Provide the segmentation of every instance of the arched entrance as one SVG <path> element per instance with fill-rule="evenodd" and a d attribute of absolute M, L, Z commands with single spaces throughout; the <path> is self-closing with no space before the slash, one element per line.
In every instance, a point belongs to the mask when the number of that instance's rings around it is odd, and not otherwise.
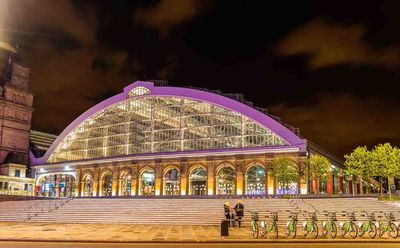
<path fill-rule="evenodd" d="M 165 174 L 164 173 L 163 184 L 163 188 L 164 190 L 163 195 L 179 195 L 180 193 L 180 174 L 179 170 L 175 168 L 170 168 L 172 169 L 167 170 Z"/>
<path fill-rule="evenodd" d="M 83 196 L 93 196 L 93 179 L 91 174 L 86 174 L 83 178 Z"/>
<path fill-rule="evenodd" d="M 189 181 L 190 195 L 206 195 L 207 193 L 207 172 L 205 168 L 201 166 L 199 166 L 194 169 L 191 172 L 189 177 Z"/>
<path fill-rule="evenodd" d="M 140 178 L 140 195 L 155 195 L 155 174 L 153 170 L 151 169 L 146 169 L 141 173 Z"/>
<path fill-rule="evenodd" d="M 113 176 L 111 171 L 106 171 L 102 176 L 101 180 L 102 186 L 101 188 L 102 192 L 102 196 L 111 196 L 112 194 L 112 178 Z"/>
<path fill-rule="evenodd" d="M 41 177 L 37 182 L 37 186 L 39 186 L 39 190 L 38 194 L 39 196 L 58 197 L 71 197 L 75 195 L 76 180 L 74 176 L 70 174 L 50 174 Z"/>
<path fill-rule="evenodd" d="M 121 176 L 120 181 L 120 195 L 123 196 L 130 196 L 131 194 L 131 186 L 132 182 L 131 180 L 131 176 L 129 172 L 130 171 L 124 171 Z"/>
<path fill-rule="evenodd" d="M 217 188 L 217 194 L 220 195 L 231 195 L 235 194 L 235 173 L 234 169 L 230 166 L 229 165 L 225 165 L 219 169 L 216 176 Z"/>
<path fill-rule="evenodd" d="M 247 171 L 246 176 L 246 194 L 249 195 L 265 195 L 266 193 L 266 173 L 264 168 L 260 166 L 256 165 L 252 165 Z"/>

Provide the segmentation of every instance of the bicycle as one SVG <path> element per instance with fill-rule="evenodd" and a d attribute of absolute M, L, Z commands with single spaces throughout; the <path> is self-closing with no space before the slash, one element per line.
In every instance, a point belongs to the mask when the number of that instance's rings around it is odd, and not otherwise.
<path fill-rule="evenodd" d="M 348 220 L 344 222 L 339 222 L 339 226 L 340 234 L 343 238 L 346 234 L 349 234 L 351 238 L 355 239 L 357 237 L 358 233 L 358 228 L 356 224 L 354 223 L 356 220 L 356 218 L 354 212 L 345 212 L 343 210 L 341 216 L 347 216 L 348 218 Z"/>
<path fill-rule="evenodd" d="M 257 224 L 259 218 L 258 217 L 258 212 L 251 212 L 251 229 L 253 238 L 258 238 L 259 234 L 259 229 L 258 222 Z"/>
<path fill-rule="evenodd" d="M 325 237 L 329 235 L 332 239 L 335 239 L 337 235 L 337 226 L 335 222 L 337 221 L 336 212 L 333 212 L 323 211 L 323 213 L 326 217 L 327 218 L 325 222 L 324 220 L 322 223 L 322 231 L 321 233 L 322 237 Z"/>
<path fill-rule="evenodd" d="M 263 236 L 263 237 L 267 235 L 268 238 L 269 234 L 269 233 L 273 232 L 273 236 L 276 240 L 278 237 L 278 228 L 277 224 L 278 218 L 278 211 L 272 212 L 274 211 L 268 211 L 266 212 L 270 214 L 269 215 L 268 217 L 272 219 L 271 223 L 265 222 L 265 224 L 261 223 L 260 224 L 260 228 L 261 236 Z"/>
<path fill-rule="evenodd" d="M 290 219 L 286 224 L 286 236 L 288 237 L 295 238 L 297 233 L 298 214 L 298 212 L 291 211 L 289 210 L 285 210 L 290 213 L 289 217 Z"/>
<path fill-rule="evenodd" d="M 359 222 L 358 225 L 359 231 L 358 236 L 361 237 L 367 232 L 368 232 L 369 237 L 373 239 L 376 237 L 377 233 L 377 228 L 374 222 L 376 222 L 375 213 L 373 212 L 369 215 L 366 211 L 362 211 L 363 214 L 360 216 L 367 216 L 368 218 L 368 222 Z"/>
<path fill-rule="evenodd" d="M 394 239 L 398 237 L 399 233 L 398 232 L 397 226 L 394 224 L 395 218 L 392 212 L 387 213 L 385 212 L 383 213 L 387 221 L 386 220 L 386 224 L 382 219 L 383 215 L 378 215 L 379 221 L 377 222 L 378 226 L 377 229 L 377 233 L 378 237 L 381 237 L 386 233 L 392 238 Z M 378 212 L 381 213 L 383 212 Z"/>
<path fill-rule="evenodd" d="M 317 217 L 316 212 L 305 212 L 308 216 L 309 217 L 305 216 L 306 217 L 306 221 L 303 222 L 303 235 L 305 239 L 308 235 L 311 235 L 315 240 L 318 236 L 318 227 L 316 223 L 317 221 Z"/>

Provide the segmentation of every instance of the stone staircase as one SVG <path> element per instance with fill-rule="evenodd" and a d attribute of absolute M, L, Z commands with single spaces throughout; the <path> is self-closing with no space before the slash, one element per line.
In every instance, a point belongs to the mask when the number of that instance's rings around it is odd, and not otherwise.
<path fill-rule="evenodd" d="M 22 221 L 56 223 L 99 223 L 132 224 L 171 225 L 218 225 L 223 217 L 223 203 L 229 201 L 233 207 L 239 199 L 203 198 L 183 198 L 76 198 L 69 201 L 65 199 L 53 200 L 17 201 L 0 202 L 0 221 Z M 400 209 L 393 206 L 381 203 L 374 198 L 347 198 L 299 199 L 295 201 L 286 199 L 244 198 L 245 214 L 243 221 L 246 226 L 250 223 L 251 216 L 250 211 L 259 211 L 260 220 L 264 218 L 267 210 L 279 211 L 279 219 L 278 224 L 282 229 L 286 224 L 289 214 L 286 210 L 295 211 L 299 210 L 308 211 L 320 210 L 318 216 L 321 221 L 326 218 L 322 215 L 322 210 L 331 211 L 374 211 L 399 211 Z M 305 220 L 305 216 L 299 213 L 299 223 Z M 347 219 L 338 214 L 338 221 Z M 357 216 L 360 221 L 367 217 Z"/>

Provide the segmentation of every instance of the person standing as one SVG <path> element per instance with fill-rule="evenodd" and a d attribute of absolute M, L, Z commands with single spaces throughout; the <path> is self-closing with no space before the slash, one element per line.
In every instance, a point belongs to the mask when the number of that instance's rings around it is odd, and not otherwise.
<path fill-rule="evenodd" d="M 231 213 L 230 204 L 229 202 L 225 202 L 224 205 L 224 214 L 227 220 L 230 220 L 231 218 Z"/>
<path fill-rule="evenodd" d="M 237 204 L 236 204 L 234 208 L 236 215 L 238 223 L 238 226 L 240 229 L 241 225 L 241 220 L 244 215 L 244 206 L 242 200 L 239 200 Z"/>

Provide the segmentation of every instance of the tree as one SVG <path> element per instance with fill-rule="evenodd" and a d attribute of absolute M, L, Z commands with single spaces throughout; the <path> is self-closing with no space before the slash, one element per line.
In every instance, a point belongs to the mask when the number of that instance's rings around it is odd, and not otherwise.
<path fill-rule="evenodd" d="M 383 183 L 381 177 L 387 178 L 388 182 L 388 186 L 389 196 L 391 199 L 391 187 L 390 187 L 393 182 L 394 177 L 400 177 L 400 154 L 399 149 L 390 145 L 390 143 L 385 143 L 384 145 L 380 144 L 374 147 L 372 151 L 372 155 L 373 161 L 377 170 L 377 176 L 380 176 L 381 188 Z M 382 194 L 382 189 L 381 192 Z"/>
<path fill-rule="evenodd" d="M 283 190 L 283 194 L 285 191 L 284 192 L 285 185 L 287 189 L 291 183 L 297 182 L 298 176 L 298 174 L 297 169 L 295 165 L 290 159 L 286 158 L 279 158 L 275 160 L 274 161 L 272 165 L 272 173 L 276 178 L 281 186 Z"/>
<path fill-rule="evenodd" d="M 354 183 L 356 176 L 361 180 L 362 179 L 370 178 L 377 175 L 377 170 L 376 163 L 374 163 L 372 157 L 372 153 L 368 150 L 366 146 L 362 147 L 357 147 L 351 154 L 345 156 L 346 162 L 345 160 L 346 171 L 345 169 L 346 174 L 352 177 Z M 353 182 L 353 196 L 355 193 L 355 185 Z M 362 187 L 361 189 L 361 195 L 362 193 Z M 362 186 L 362 182 L 360 181 L 360 182 Z"/>
<path fill-rule="evenodd" d="M 306 172 L 307 178 L 312 178 L 316 180 L 317 182 L 317 192 L 315 193 L 319 194 L 319 184 L 320 182 L 326 184 L 328 175 L 331 171 L 330 164 L 329 160 L 325 157 L 317 154 L 315 154 L 310 156 L 310 168 L 306 167 Z"/>

